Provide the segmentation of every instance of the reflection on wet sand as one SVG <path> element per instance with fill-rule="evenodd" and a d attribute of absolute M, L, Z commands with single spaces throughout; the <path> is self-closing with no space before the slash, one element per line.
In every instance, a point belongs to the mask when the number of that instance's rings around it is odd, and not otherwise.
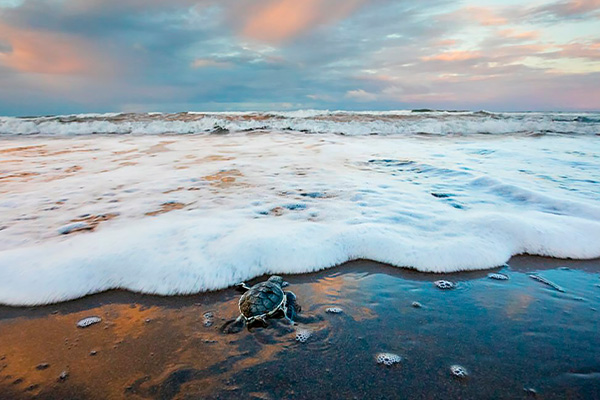
<path fill-rule="evenodd" d="M 62 304 L 35 308 L 0 308 L 0 399 L 43 398 L 130 399 L 237 398 L 472 398 L 476 397 L 519 398 L 527 395 L 523 387 L 533 387 L 545 398 L 592 398 L 600 395 L 600 355 L 593 351 L 600 343 L 597 337 L 600 290 L 596 287 L 600 262 L 583 262 L 584 270 L 578 269 L 579 262 L 561 260 L 572 268 L 544 271 L 565 288 L 565 294 L 552 291 L 512 267 L 501 270 L 511 277 L 509 281 L 492 281 L 484 271 L 443 276 L 459 284 L 455 290 L 441 291 L 432 284 L 440 275 L 422 274 L 361 260 L 318 273 L 286 277 L 304 309 L 298 327 L 313 332 L 307 343 L 296 343 L 294 330 L 281 321 L 271 320 L 267 328 L 257 327 L 230 335 L 221 333 L 221 325 L 237 316 L 239 293 L 231 289 L 198 295 L 166 298 L 113 291 Z M 404 361 L 392 367 L 377 365 L 374 358 L 379 351 L 400 354 Z M 454 364 L 464 365 L 471 374 L 463 383 L 452 378 L 448 368 Z M 518 264 L 543 270 L 547 259 L 531 258 L 513 260 Z M 76 327 L 79 319 L 97 315 L 103 322 L 84 328 Z M 214 314 L 214 324 L 204 325 L 204 313 Z M 325 313 L 326 307 L 340 307 L 343 311 L 337 314 Z M 423 304 L 421 308 L 412 307 L 414 300 Z M 35 368 L 47 362 L 48 368 Z M 585 300 L 573 300 L 576 295 Z"/>

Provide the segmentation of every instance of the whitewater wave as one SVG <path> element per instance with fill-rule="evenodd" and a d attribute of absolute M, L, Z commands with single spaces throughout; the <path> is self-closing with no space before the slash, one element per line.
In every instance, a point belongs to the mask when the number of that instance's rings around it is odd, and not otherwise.
<path fill-rule="evenodd" d="M 123 134 L 144 135 L 167 134 L 200 134 L 263 131 L 292 131 L 310 133 L 331 133 L 347 135 L 404 135 L 427 134 L 435 135 L 506 134 L 569 134 L 592 135 L 600 134 L 600 113 L 504 113 L 457 111 L 408 111 L 404 110 L 379 112 L 371 111 L 357 112 L 310 110 L 255 113 L 251 112 L 211 113 L 190 112 L 173 114 L 159 113 L 133 114 L 129 113 L 91 114 L 24 118 L 0 117 L 0 135 L 51 135 L 56 136 L 102 134 Z"/>
<path fill-rule="evenodd" d="M 513 254 L 525 253 L 564 258 L 591 258 L 600 256 L 600 223 L 533 212 L 509 215 L 499 213 L 477 214 L 460 218 L 442 218 L 432 223 L 429 230 L 417 232 L 397 224 L 372 223 L 368 224 L 310 224 L 299 221 L 267 220 L 247 220 L 241 223 L 230 214 L 206 218 L 194 213 L 183 216 L 167 216 L 126 226 L 116 226 L 91 235 L 76 237 L 66 242 L 52 242 L 34 247 L 0 252 L 1 276 L 0 303 L 16 305 L 44 304 L 68 300 L 111 289 L 124 289 L 139 292 L 163 295 L 188 294 L 223 288 L 264 274 L 312 272 L 356 259 L 368 259 L 402 267 L 409 267 L 425 272 L 450 272 L 491 268 L 503 265 Z"/>
<path fill-rule="evenodd" d="M 427 272 L 447 272 L 491 268 L 504 264 L 512 255 L 524 253 L 579 259 L 600 257 L 600 136 L 576 135 L 502 135 L 493 137 L 482 135 L 368 135 L 306 134 L 298 131 L 221 135 L 92 135 L 84 130 L 80 136 L 11 136 L 0 139 L 0 303 L 15 305 L 46 304 L 116 288 L 163 295 L 186 294 L 222 288 L 263 274 L 311 272 L 355 259 L 364 258 Z M 347 114 L 314 112 L 310 115 L 274 114 L 264 118 L 288 124 L 291 117 L 309 123 L 349 118 Z M 400 112 L 396 115 L 352 114 L 350 124 L 398 122 L 422 113 Z M 261 122 L 253 112 L 211 116 L 233 124 Z M 69 116 L 83 124 L 82 119 L 112 119 L 114 124 L 131 123 L 131 115 L 92 116 Z M 174 124 L 190 124 L 170 114 L 138 117 L 161 124 L 171 117 Z M 51 117 L 50 124 L 70 124 Z M 205 121 L 206 115 L 186 116 Z"/>

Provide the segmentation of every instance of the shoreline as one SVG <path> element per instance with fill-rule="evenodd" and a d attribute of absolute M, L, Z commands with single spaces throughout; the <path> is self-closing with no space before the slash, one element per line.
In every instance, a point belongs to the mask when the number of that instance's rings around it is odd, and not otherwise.
<path fill-rule="evenodd" d="M 600 380 L 596 378 L 600 357 L 583 350 L 600 346 L 596 333 L 600 295 L 600 260 L 577 261 L 518 255 L 503 269 L 440 274 L 424 273 L 361 260 L 309 274 L 284 275 L 303 308 L 301 315 L 316 318 L 314 322 L 298 324 L 314 333 L 306 343 L 297 343 L 287 327 L 278 320 L 270 321 L 268 328 L 257 328 L 234 335 L 220 333 L 220 325 L 236 316 L 239 294 L 233 288 L 187 296 L 155 296 L 116 290 L 91 295 L 72 301 L 37 307 L 0 307 L 0 398 L 22 399 L 97 398 L 130 398 L 134 399 L 199 397 L 208 398 L 320 398 L 376 397 L 389 398 L 417 389 L 416 398 L 467 397 L 482 393 L 498 398 L 527 398 L 523 388 L 531 386 L 544 398 L 560 398 L 570 392 L 572 399 L 600 395 Z M 374 354 L 378 351 L 394 352 L 403 357 L 402 365 L 389 367 L 376 366 Z M 446 374 L 451 363 L 463 365 L 472 375 L 463 383 Z M 567 289 L 562 294 L 526 275 L 536 272 Z M 441 278 L 457 283 L 457 289 L 442 292 L 432 284 Z M 101 316 L 102 322 L 82 329 L 75 326 L 78 320 L 91 316 Z M 486 278 L 488 273 L 501 271 L 510 276 L 510 281 L 496 281 Z M 340 377 L 331 374 L 338 360 L 346 360 Z M 342 315 L 325 314 L 325 307 L 342 307 Z M 294 375 L 302 367 L 305 379 L 298 381 Z M 411 308 L 411 300 L 419 302 L 423 308 Z M 431 381 L 428 387 L 418 383 L 425 377 Z M 401 381 L 403 389 L 386 384 Z M 205 312 L 215 315 L 207 325 Z M 50 366 L 40 370 L 35 367 L 46 363 Z M 530 357 L 532 351 L 545 361 Z M 556 343 L 567 346 L 563 352 Z M 247 283 L 260 282 L 263 276 Z M 58 377 L 67 370 L 66 379 Z M 504 368 L 504 376 L 495 371 Z M 559 342 L 555 332 L 562 332 Z"/>
<path fill-rule="evenodd" d="M 566 259 L 525 254 L 512 256 L 505 265 L 497 267 L 450 272 L 424 272 L 411 267 L 400 267 L 368 259 L 360 259 L 348 261 L 331 267 L 327 267 L 310 272 L 286 274 L 277 274 L 301 282 L 311 282 L 310 277 L 314 279 L 342 270 L 346 272 L 364 272 L 368 269 L 374 273 L 386 273 L 393 276 L 397 276 L 412 280 L 432 282 L 444 277 L 451 278 L 455 277 L 461 280 L 477 279 L 485 277 L 490 273 L 499 271 L 507 266 L 514 271 L 525 273 L 543 270 L 555 269 L 575 264 L 577 269 L 589 272 L 599 272 L 600 258 L 585 259 L 581 260 L 575 259 Z M 37 305 L 20 305 L 0 304 L 0 320 L 2 320 L 2 309 L 25 310 L 51 308 L 64 304 L 78 302 L 98 296 L 122 296 L 124 300 L 130 297 L 132 301 L 136 297 L 147 298 L 151 301 L 156 301 L 174 299 L 192 299 L 198 296 L 217 294 L 234 288 L 235 284 L 225 288 L 195 292 L 197 293 L 164 295 L 140 292 L 124 289 L 111 289 L 100 292 L 93 293 L 69 300 Z M 264 274 L 248 280 L 245 283 L 252 284 L 266 280 L 271 274 Z M 302 279 L 304 276 L 307 280 Z"/>

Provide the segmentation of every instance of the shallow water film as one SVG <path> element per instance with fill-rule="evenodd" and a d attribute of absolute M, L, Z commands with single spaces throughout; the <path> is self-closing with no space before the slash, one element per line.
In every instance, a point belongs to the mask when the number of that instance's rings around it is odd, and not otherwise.
<path fill-rule="evenodd" d="M 0 398 L 7 399 L 121 399 L 225 399 L 424 398 L 494 398 L 591 399 L 600 397 L 599 311 L 600 307 L 600 260 L 582 262 L 518 256 L 507 266 L 492 272 L 506 274 L 508 281 L 488 278 L 489 271 L 436 275 L 408 271 L 362 260 L 314 274 L 285 276 L 303 309 L 294 328 L 279 319 L 269 320 L 268 327 L 254 326 L 237 334 L 222 334 L 221 326 L 238 315 L 237 303 L 240 293 L 232 289 L 192 296 L 167 298 L 112 291 L 57 305 L 32 308 L 0 308 Z M 441 278 L 457 285 L 451 290 L 441 290 L 433 284 Z M 84 327 L 76 326 L 82 319 L 95 316 L 103 321 Z M 530 276 L 539 276 L 563 289 L 564 293 Z M 305 341 L 295 340 L 301 331 L 307 336 Z M 378 363 L 382 353 L 390 363 Z"/>

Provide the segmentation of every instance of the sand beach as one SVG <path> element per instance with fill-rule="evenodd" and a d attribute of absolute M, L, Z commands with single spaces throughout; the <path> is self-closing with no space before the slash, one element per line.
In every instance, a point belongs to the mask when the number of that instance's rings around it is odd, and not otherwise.
<path fill-rule="evenodd" d="M 301 315 L 314 317 L 310 323 L 300 323 L 292 329 L 280 319 L 271 320 L 267 328 L 257 327 L 230 335 L 220 332 L 223 323 L 237 316 L 238 291 L 230 289 L 190 296 L 159 297 L 114 290 L 59 304 L 28 308 L 0 307 L 0 391 L 3 399 L 122 399 L 237 399 L 407 398 L 424 399 L 457 398 L 493 398 L 588 399 L 600 396 L 599 354 L 589 350 L 598 346 L 598 315 L 600 308 L 600 260 L 578 261 L 522 256 L 513 258 L 507 267 L 495 270 L 444 274 L 425 274 L 367 261 L 356 261 L 317 273 L 285 276 L 302 307 Z M 388 366 L 376 363 L 376 354 L 385 351 L 402 357 L 400 363 Z M 84 328 L 77 328 L 78 320 L 97 315 L 102 321 Z M 458 284 L 454 290 L 440 290 L 432 282 L 444 279 Z M 449 368 L 457 363 L 468 371 L 466 379 L 453 376 Z M 529 277 L 534 274 L 562 287 L 564 293 Z M 305 343 L 297 340 L 298 331 L 311 332 Z M 489 279 L 489 273 L 507 274 L 508 280 Z M 327 313 L 326 308 L 341 308 L 341 313 Z"/>

